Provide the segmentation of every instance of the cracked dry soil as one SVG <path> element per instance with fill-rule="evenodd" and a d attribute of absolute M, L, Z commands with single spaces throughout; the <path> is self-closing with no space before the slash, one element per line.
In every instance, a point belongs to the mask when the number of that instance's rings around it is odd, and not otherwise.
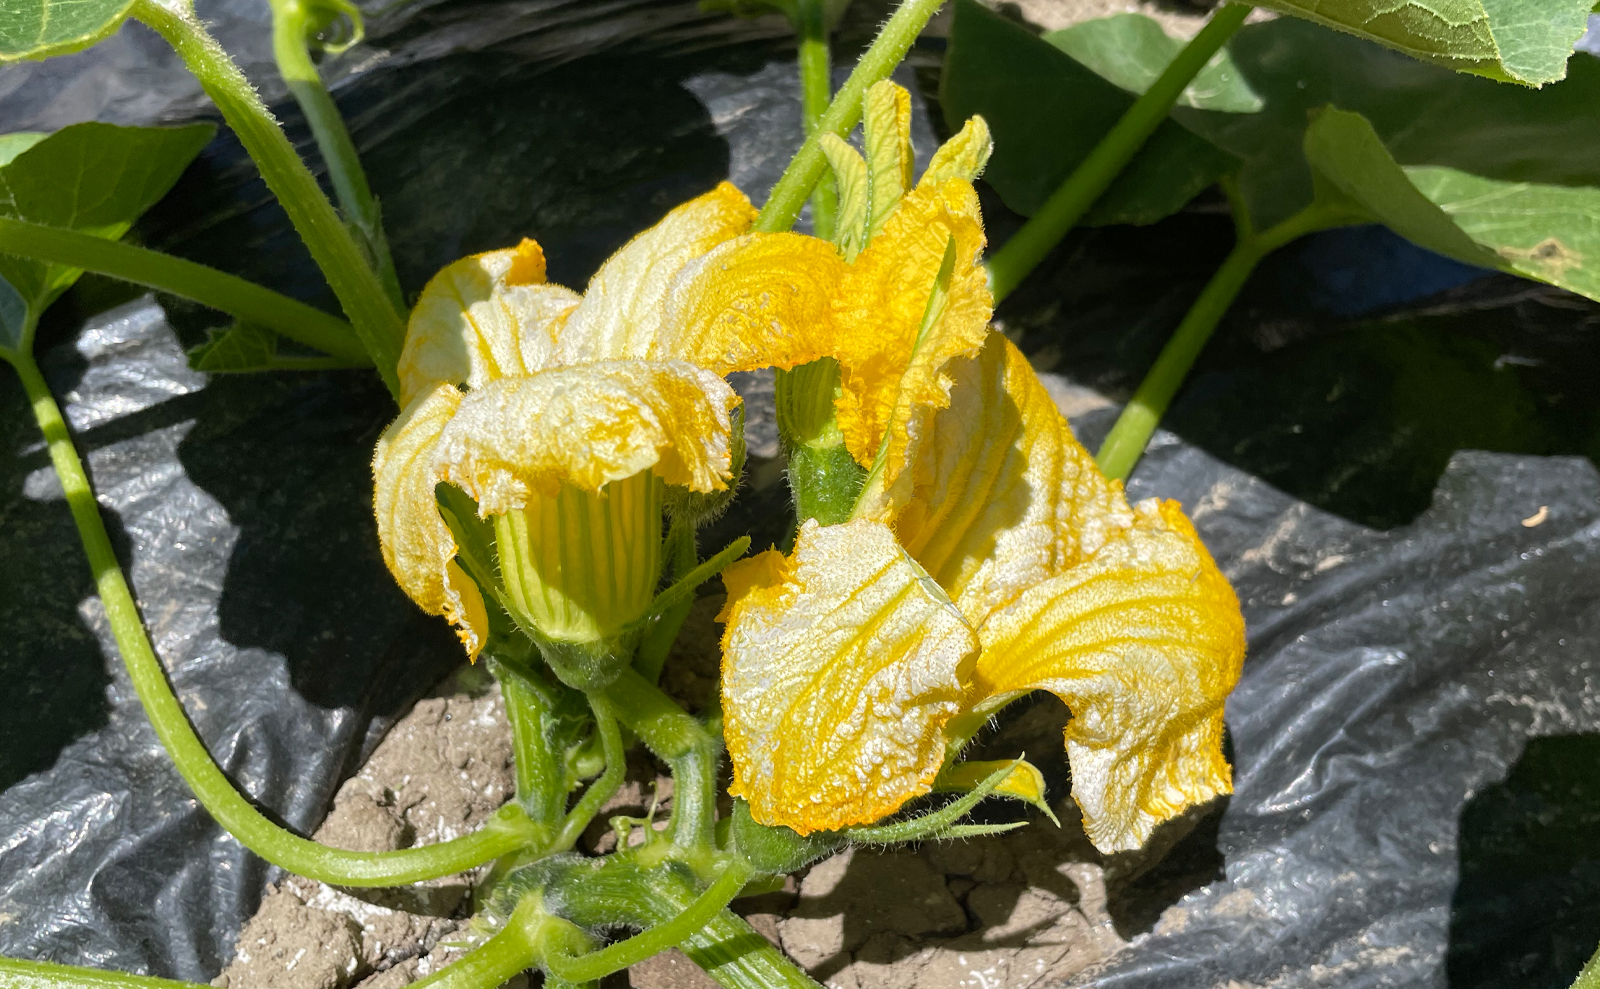
<path fill-rule="evenodd" d="M 1118 952 L 1130 936 L 1162 924 L 1162 912 L 1186 891 L 1214 878 L 1220 865 L 1209 830 L 1217 816 L 1206 809 L 1162 828 L 1144 851 L 1107 857 L 1088 845 L 1070 797 L 1059 732 L 1067 713 L 1056 699 L 1045 696 L 1013 713 L 974 754 L 981 759 L 1031 753 L 1049 781 L 1062 827 L 1021 805 L 993 802 L 979 810 L 985 820 L 1028 819 L 1028 826 L 995 838 L 883 851 L 853 848 L 822 861 L 789 881 L 784 891 L 735 901 L 735 909 L 821 982 L 837 989 L 1020 989 L 1067 982 Z M 476 875 L 464 874 L 401 890 L 344 890 L 294 876 L 270 886 L 255 917 L 241 930 L 232 961 L 213 984 L 231 989 L 399 989 L 463 955 Z M 511 741 L 498 688 L 480 671 L 466 670 L 422 701 L 393 728 L 364 767 L 341 787 L 317 839 L 344 848 L 380 850 L 445 840 L 480 826 L 514 791 Z M 701 598 L 669 663 L 665 689 L 696 710 L 714 687 L 719 598 Z M 671 806 L 671 779 L 642 751 L 630 759 L 628 779 L 580 842 L 590 852 L 604 852 L 616 844 L 607 822 L 614 816 L 645 817 L 655 803 L 659 823 Z M 679 952 L 672 950 L 607 979 L 605 989 L 707 989 L 716 985 Z M 522 989 L 531 981 L 522 975 L 507 986 Z M 1180 922 L 1181 910 L 1171 910 L 1165 923 Z"/>

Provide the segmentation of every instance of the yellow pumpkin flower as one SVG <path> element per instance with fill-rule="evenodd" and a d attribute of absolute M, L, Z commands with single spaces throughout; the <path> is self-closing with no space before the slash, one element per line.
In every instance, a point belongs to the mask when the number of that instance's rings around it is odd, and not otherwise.
<path fill-rule="evenodd" d="M 383 557 L 400 585 L 418 605 L 453 622 L 470 656 L 476 656 L 487 636 L 486 606 L 479 588 L 456 563 L 457 542 L 436 501 L 436 485 L 452 484 L 475 500 L 480 517 L 493 518 L 503 604 L 535 626 L 553 668 L 576 687 L 599 686 L 631 658 L 630 637 L 647 611 L 659 580 L 662 507 L 666 485 L 705 495 L 727 489 L 731 475 L 730 416 L 740 401 L 720 375 L 671 342 L 679 335 L 668 320 L 670 291 L 687 266 L 747 230 L 757 214 L 742 193 L 727 184 L 681 206 L 621 249 L 598 270 L 584 296 L 546 282 L 543 253 L 534 242 L 469 257 L 446 267 L 426 285 L 411 317 L 400 364 L 403 412 L 381 437 L 374 460 L 375 508 Z"/>
<path fill-rule="evenodd" d="M 769 272 L 749 283 L 826 285 L 833 293 L 826 317 L 796 327 L 761 311 L 781 359 L 829 356 L 840 363 L 838 426 L 857 461 L 874 467 L 849 522 L 802 525 L 792 554 L 769 551 L 727 569 L 723 672 L 725 733 L 734 768 L 733 793 L 747 799 L 754 820 L 807 833 L 875 821 L 931 789 L 945 761 L 953 723 L 972 722 L 1029 690 L 1050 689 L 1072 709 L 1065 738 L 1087 834 L 1102 851 L 1137 848 L 1161 820 L 1231 789 L 1230 770 L 1221 754 L 1222 706 L 1243 664 L 1243 624 L 1236 598 L 1175 502 L 1130 505 L 1079 444 L 1020 351 L 987 327 L 991 303 L 978 259 L 984 239 L 970 180 L 987 155 L 987 133 L 977 120 L 942 149 L 916 188 L 877 176 L 906 175 L 904 143 L 872 132 L 875 118 L 900 132 L 894 93 L 879 89 L 867 103 L 867 153 L 891 158 L 863 163 L 842 141 L 827 149 L 840 183 L 846 227 L 832 262 L 815 249 L 759 240 L 719 250 L 761 257 Z M 884 212 L 870 202 L 872 189 L 888 189 L 894 204 Z"/>

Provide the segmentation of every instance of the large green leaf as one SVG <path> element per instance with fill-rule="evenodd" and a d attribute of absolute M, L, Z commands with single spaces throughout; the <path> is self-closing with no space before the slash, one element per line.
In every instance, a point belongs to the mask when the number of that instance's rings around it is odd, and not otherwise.
<path fill-rule="evenodd" d="M 1156 20 L 1139 14 L 1121 14 L 1089 20 L 1043 35 L 1044 39 L 1105 79 L 1133 94 L 1143 93 L 1185 46 L 1185 41 L 1169 36 Z M 1262 109 L 1264 103 L 1245 80 L 1225 49 L 1197 74 L 1178 101 L 1181 106 L 1235 113 L 1251 113 Z"/>
<path fill-rule="evenodd" d="M 1567 80 L 1535 91 L 1452 72 L 1298 20 L 1284 18 L 1243 28 L 1228 46 L 1236 67 L 1266 106 L 1256 114 L 1219 114 L 1176 108 L 1173 117 L 1244 160 L 1239 184 L 1258 226 L 1272 225 L 1311 202 L 1312 178 L 1303 153 L 1303 137 L 1310 114 L 1327 104 L 1360 113 L 1369 120 L 1391 155 L 1404 166 L 1443 166 L 1495 180 L 1571 186 L 1600 186 L 1600 60 L 1583 53 L 1571 59 Z"/>
<path fill-rule="evenodd" d="M 73 229 L 110 239 L 120 238 L 137 218 L 163 196 L 212 136 L 214 128 L 208 124 L 169 128 L 137 128 L 85 122 L 65 128 L 25 148 L 0 169 L 0 215 L 52 226 Z M 80 276 L 80 270 L 8 255 L 0 255 L 0 274 L 37 314 Z"/>
<path fill-rule="evenodd" d="M 133 6 L 133 0 L 5 0 L 0 5 L 0 62 L 24 59 L 40 59 L 76 51 L 94 44 L 116 31 Z"/>
<path fill-rule="evenodd" d="M 14 132 L 6 134 L 0 134 L 0 168 L 9 163 L 17 156 L 48 136 L 48 132 Z"/>
<path fill-rule="evenodd" d="M 1407 54 L 1465 72 L 1536 86 L 1563 79 L 1568 58 L 1586 28 L 1592 0 L 1261 0 L 1259 5 L 1292 14 L 1384 44 Z"/>
<path fill-rule="evenodd" d="M 984 176 L 1010 208 L 1027 216 L 1036 211 L 1133 103 L 1134 96 L 1095 73 L 1057 47 L 969 0 L 957 0 L 940 95 L 947 121 L 954 131 L 968 116 L 983 115 L 992 130 L 997 148 Z M 1166 121 L 1084 219 L 1090 225 L 1154 222 L 1184 206 L 1193 196 L 1239 164 L 1235 158 L 1176 122 Z M 1146 35 L 1143 54 L 1156 59 L 1156 47 Z M 1121 74 L 1132 86 L 1141 76 L 1130 69 Z M 1154 74 L 1171 58 L 1166 49 Z"/>
<path fill-rule="evenodd" d="M 1402 168 L 1389 153 L 1369 122 L 1357 113 L 1331 109 L 1319 115 L 1307 129 L 1303 149 L 1313 171 L 1317 200 L 1337 205 L 1390 228 L 1420 246 L 1480 266 L 1496 268 L 1559 286 L 1600 301 L 1600 189 L 1490 179 L 1442 166 Z"/>

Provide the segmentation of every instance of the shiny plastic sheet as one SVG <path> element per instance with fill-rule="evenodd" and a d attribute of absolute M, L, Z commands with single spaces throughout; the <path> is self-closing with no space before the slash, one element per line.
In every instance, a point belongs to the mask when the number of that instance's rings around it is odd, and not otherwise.
<path fill-rule="evenodd" d="M 1250 627 L 1250 661 L 1228 710 L 1237 792 L 1210 813 L 1169 859 L 1205 866 L 1149 900 L 1144 934 L 1083 986 L 1559 986 L 1600 935 L 1597 757 L 1600 753 L 1600 476 L 1585 457 L 1461 451 L 1450 457 L 1422 514 L 1376 529 L 1314 506 L 1164 432 L 1131 481 L 1130 493 L 1179 498 L 1239 591 Z M 208 379 L 186 369 L 180 349 L 210 317 L 141 296 L 90 319 L 59 317 L 44 365 L 78 435 L 159 651 L 196 726 L 232 778 L 293 827 L 310 830 L 339 782 L 407 702 L 459 660 L 447 631 L 413 611 L 384 575 L 372 533 L 366 459 L 390 408 L 380 388 L 361 373 Z M 402 278 L 412 290 L 445 260 L 532 232 L 545 242 L 556 278 L 578 284 L 599 259 L 673 203 L 730 173 L 759 198 L 794 144 L 797 94 L 774 25 L 708 19 L 683 2 L 408 5 L 374 21 L 380 38 L 339 63 L 340 91 L 387 208 Z M 195 805 L 153 738 L 112 650 L 65 511 L 15 379 L 0 374 L 0 585 L 0 670 L 24 709 L 0 728 L 0 953 L 207 980 L 220 969 L 271 872 L 219 831 Z M 196 92 L 147 33 L 136 29 L 75 58 L 0 71 L 0 113 L 9 128 L 50 127 L 89 117 L 128 121 L 186 118 L 198 108 Z M 313 297 L 320 287 L 225 137 L 142 228 L 150 241 Z M 1019 300 L 1006 317 L 1031 352 L 1075 372 L 1070 334 L 1047 339 L 1063 307 L 1049 297 Z M 203 12 L 265 83 L 264 8 L 242 2 Z M 758 542 L 782 531 L 783 490 L 771 473 L 720 528 L 727 533 L 759 523 Z M 1179 278 L 1108 321 L 1193 294 Z M 1105 409 L 1078 419 L 1090 444 L 1111 422 Z M 1317 450 L 1335 469 L 1379 453 Z M 933 141 L 919 113 L 919 148 Z"/>

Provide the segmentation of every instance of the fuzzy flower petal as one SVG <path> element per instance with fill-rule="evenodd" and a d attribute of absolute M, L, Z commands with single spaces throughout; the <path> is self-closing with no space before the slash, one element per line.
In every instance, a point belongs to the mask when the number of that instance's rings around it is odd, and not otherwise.
<path fill-rule="evenodd" d="M 594 493 L 607 484 L 651 469 L 666 482 L 702 492 L 725 489 L 730 472 L 730 411 L 741 401 L 720 376 L 689 364 L 678 362 L 611 361 L 545 370 L 530 375 L 494 381 L 468 394 L 439 438 L 434 470 L 475 498 L 484 517 L 525 507 L 532 492 L 554 495 L 563 482 Z"/>
<path fill-rule="evenodd" d="M 562 364 L 644 358 L 650 355 L 659 332 L 668 292 L 684 267 L 724 242 L 744 234 L 758 215 L 742 192 L 726 181 L 711 191 L 676 208 L 654 226 L 641 233 L 608 259 L 592 278 L 580 304 L 558 336 L 557 361 Z"/>
<path fill-rule="evenodd" d="M 748 235 L 725 242 L 685 268 L 672 289 L 662 330 L 650 353 L 651 358 L 685 360 L 722 373 L 772 366 L 788 369 L 831 354 L 834 343 L 831 322 L 831 306 L 847 267 L 831 244 L 814 238 L 790 233 Z"/>
<path fill-rule="evenodd" d="M 879 502 L 867 506 L 870 517 L 891 518 L 901 544 L 941 584 L 975 628 L 996 608 L 1083 560 L 1134 520 L 1118 483 L 1107 480 L 1081 445 L 1021 352 L 1000 334 L 993 331 L 978 358 L 951 361 L 951 405 L 935 414 L 913 453 L 914 464 Z"/>
<path fill-rule="evenodd" d="M 544 255 L 535 241 L 524 239 L 518 247 L 470 256 L 443 268 L 425 287 L 411 315 L 398 368 L 403 406 L 441 382 L 477 388 L 499 377 L 523 374 L 546 365 L 554 348 L 554 332 L 580 300 L 571 290 L 545 283 Z"/>
<path fill-rule="evenodd" d="M 983 645 L 974 692 L 985 697 L 1043 688 L 1062 698 L 1073 714 L 1064 734 L 1072 768 L 1074 797 L 1082 810 L 1086 831 L 1096 847 L 1106 852 L 1138 848 L 1157 825 L 1187 807 L 1231 791 L 1231 773 L 1221 751 L 1224 701 L 1239 677 L 1244 651 L 1244 628 L 1236 597 L 1176 503 L 1149 500 L 1135 506 L 1135 524 L 1113 537 L 1089 559 L 1024 592 L 1016 601 L 994 613 L 979 632 Z"/>
<path fill-rule="evenodd" d="M 381 550 L 386 564 L 405 593 L 426 612 L 445 616 L 454 626 L 470 657 L 475 658 L 486 640 L 488 627 L 485 605 L 479 589 L 455 563 L 456 545 L 450 530 L 440 516 L 435 498 L 436 479 L 432 466 L 440 435 L 461 403 L 461 394 L 453 385 L 443 384 L 414 400 L 380 437 L 373 464 L 375 487 L 374 504 Z"/>
<path fill-rule="evenodd" d="M 929 789 L 945 757 L 941 727 L 960 710 L 978 641 L 944 594 L 900 548 L 887 526 L 865 520 L 821 528 L 813 519 L 801 529 L 791 558 L 772 551 L 734 565 L 723 574 L 729 593 L 723 649 L 725 732 L 735 774 L 730 793 L 745 797 L 757 822 L 789 827 L 802 834 L 878 820 Z"/>
<path fill-rule="evenodd" d="M 944 369 L 952 357 L 975 354 L 986 340 L 992 300 L 981 258 L 984 241 L 976 193 L 968 182 L 953 179 L 914 190 L 905 196 L 882 230 L 848 268 L 837 305 L 834 355 L 842 367 L 843 390 L 837 418 L 850 452 L 863 466 L 872 464 L 887 431 L 891 434 L 884 480 L 889 483 L 905 467 L 908 445 L 934 411 L 949 404 L 950 381 Z M 918 346 L 918 336 L 947 247 L 954 240 L 955 264 L 943 310 Z"/>

